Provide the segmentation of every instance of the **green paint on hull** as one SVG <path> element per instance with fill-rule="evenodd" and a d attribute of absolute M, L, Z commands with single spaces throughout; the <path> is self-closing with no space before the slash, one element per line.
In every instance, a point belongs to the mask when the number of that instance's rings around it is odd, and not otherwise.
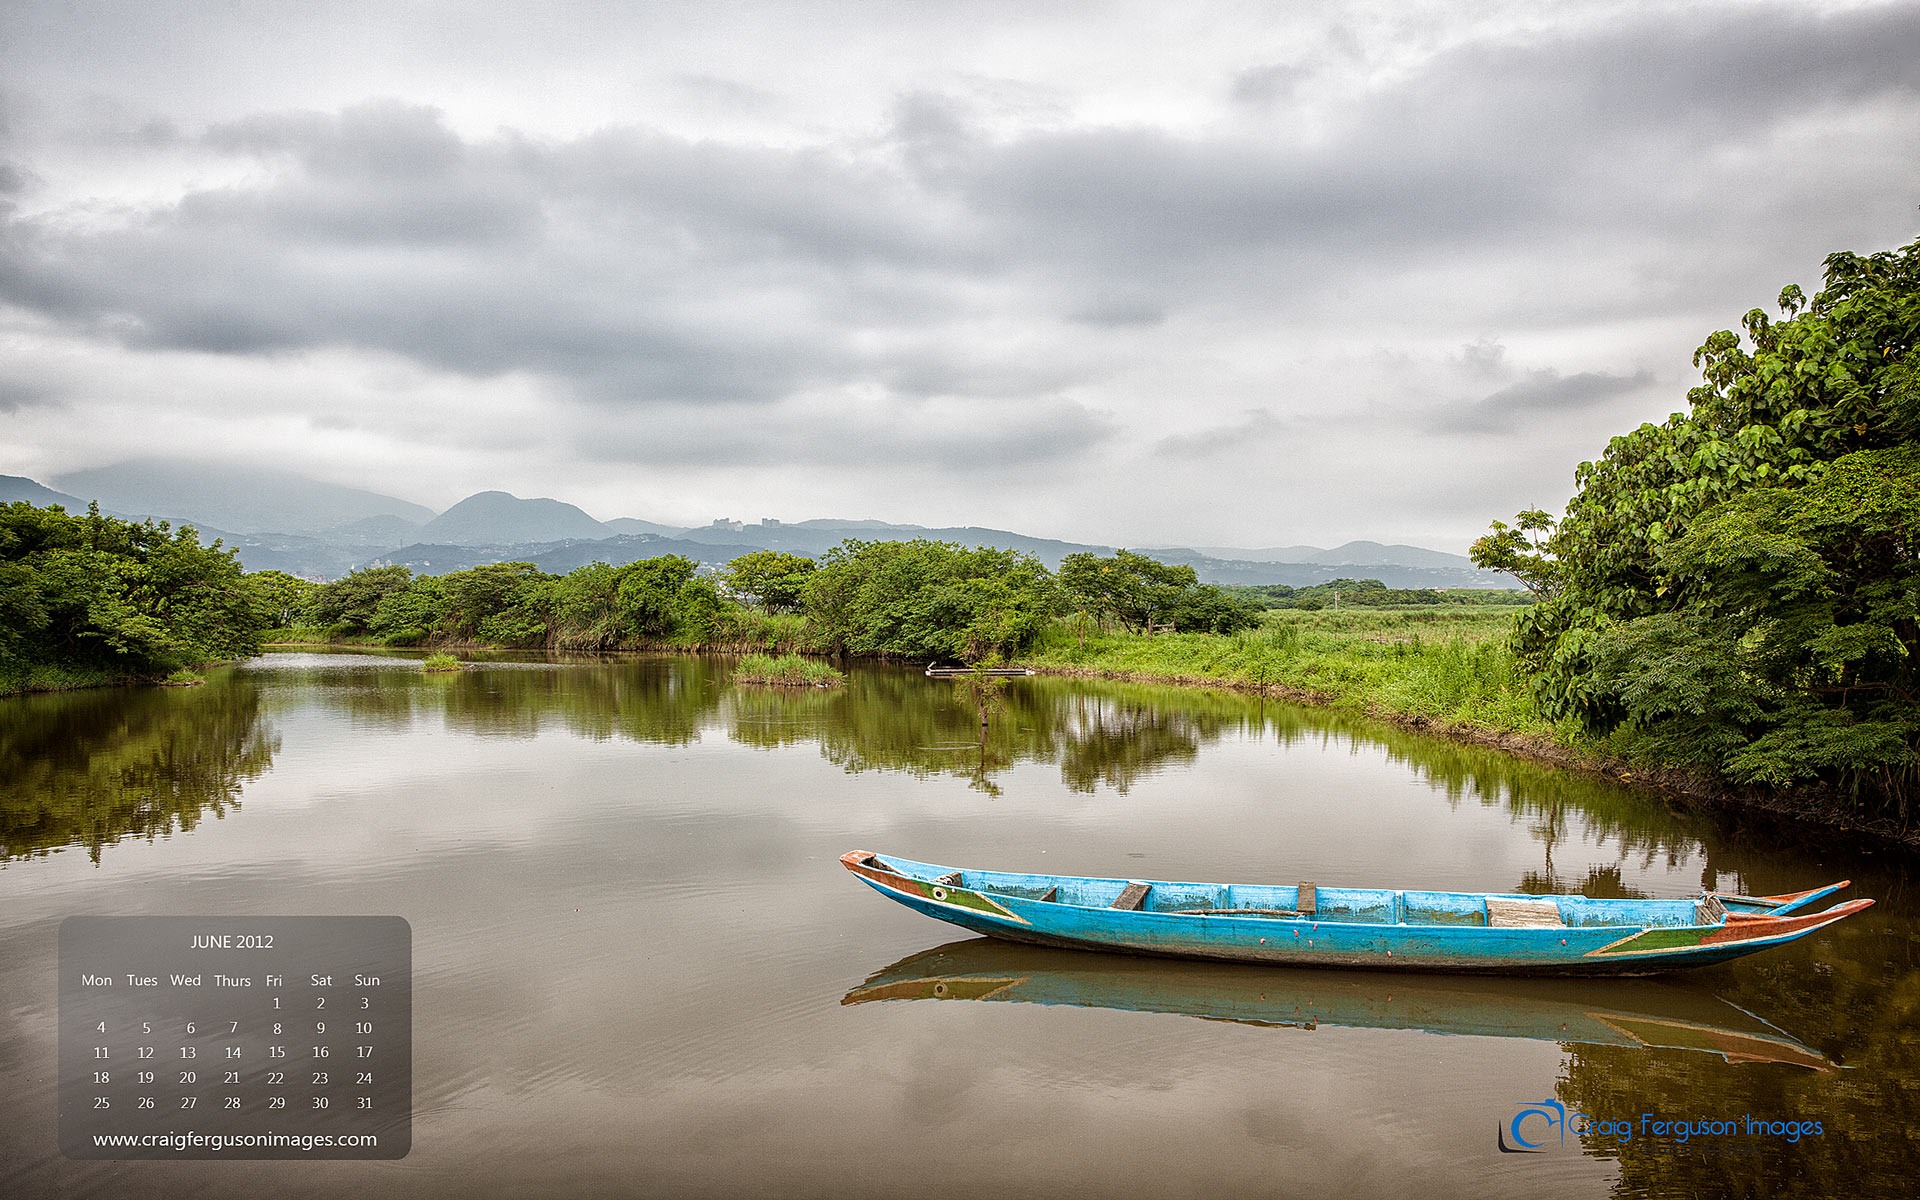
<path fill-rule="evenodd" d="M 1608 956 L 1622 954 L 1635 954 L 1653 951 L 1693 948 L 1702 944 L 1707 935 L 1716 931 L 1712 928 L 1657 928 L 1647 930 L 1623 941 L 1592 952 L 1592 956 Z"/>

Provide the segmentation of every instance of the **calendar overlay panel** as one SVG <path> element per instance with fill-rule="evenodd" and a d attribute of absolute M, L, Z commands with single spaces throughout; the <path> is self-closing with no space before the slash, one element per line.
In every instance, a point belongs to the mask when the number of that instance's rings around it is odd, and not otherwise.
<path fill-rule="evenodd" d="M 59 930 L 59 1144 L 65 1156 L 88 1159 L 392 1159 L 406 1156 L 411 1142 L 411 928 L 400 916 L 102 917 L 66 918 Z"/>

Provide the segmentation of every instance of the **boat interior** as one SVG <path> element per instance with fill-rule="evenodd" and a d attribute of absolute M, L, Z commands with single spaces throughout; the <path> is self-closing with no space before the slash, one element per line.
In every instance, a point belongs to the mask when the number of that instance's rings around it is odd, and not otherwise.
<path fill-rule="evenodd" d="M 884 861 L 875 855 L 870 863 L 932 882 L 1000 896 L 1089 908 L 1203 916 L 1259 917 L 1341 923 L 1516 928 L 1619 926 L 1689 926 L 1720 923 L 1725 913 L 1711 900 L 1594 899 L 1577 895 L 1509 895 L 1320 887 L 1307 881 L 1293 886 L 1141 881 L 967 870 L 918 877 L 909 863 Z"/>

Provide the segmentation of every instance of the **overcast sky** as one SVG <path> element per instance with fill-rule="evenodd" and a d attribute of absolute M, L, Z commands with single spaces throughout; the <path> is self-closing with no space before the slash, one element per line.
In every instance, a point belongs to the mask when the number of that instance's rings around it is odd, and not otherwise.
<path fill-rule="evenodd" d="M 1461 550 L 1493 518 L 1567 499 L 1574 467 L 1618 433 L 1683 407 L 1696 345 L 1795 281 L 1813 289 L 1828 251 L 1891 249 L 1920 232 L 1920 5 L 1731 3 L 886 3 L 158 3 L 7 0 L 0 8 L 0 472 L 41 478 L 160 451 L 280 466 L 442 507 L 481 488 L 559 497 L 606 519 L 873 517 L 931 525 L 978 524 L 1101 543 L 1259 546 L 1369 538 Z"/>

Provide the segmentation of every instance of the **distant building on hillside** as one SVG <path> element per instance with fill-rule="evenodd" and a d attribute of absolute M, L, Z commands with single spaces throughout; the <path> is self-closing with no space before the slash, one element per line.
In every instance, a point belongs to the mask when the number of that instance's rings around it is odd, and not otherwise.
<path fill-rule="evenodd" d="M 721 517 L 713 520 L 710 527 L 714 529 L 732 532 L 741 532 L 744 528 L 743 521 L 725 517 Z"/>

